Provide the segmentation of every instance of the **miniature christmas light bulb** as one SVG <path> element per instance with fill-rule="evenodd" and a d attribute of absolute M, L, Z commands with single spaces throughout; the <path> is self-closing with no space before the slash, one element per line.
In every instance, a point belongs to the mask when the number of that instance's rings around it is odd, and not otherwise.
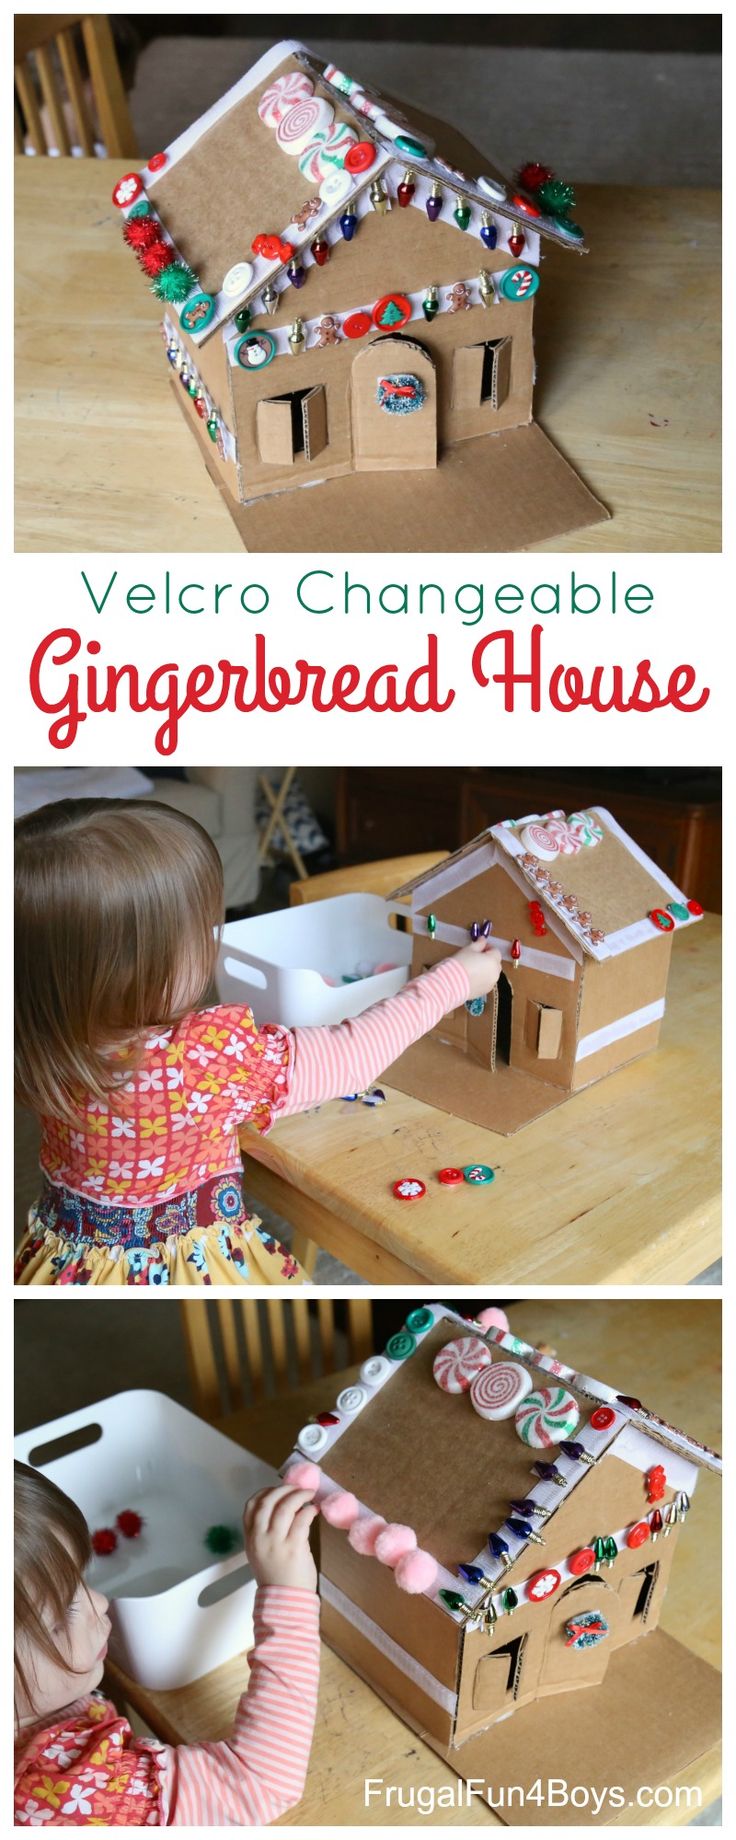
<path fill-rule="evenodd" d="M 311 252 L 315 262 L 318 266 L 322 267 L 329 261 L 330 255 L 330 246 L 325 237 L 318 237 L 311 243 Z"/>
<path fill-rule="evenodd" d="M 301 354 L 306 348 L 306 337 L 302 320 L 298 318 L 293 322 L 288 335 L 288 343 L 292 355 L 297 356 Z"/>
<path fill-rule="evenodd" d="M 439 217 L 442 209 L 443 199 L 443 191 L 441 186 L 435 181 L 426 202 L 426 212 L 430 222 L 435 222 Z"/>
<path fill-rule="evenodd" d="M 436 285 L 433 285 L 428 288 L 422 303 L 425 318 L 429 321 L 435 318 L 439 310 L 439 292 Z"/>
<path fill-rule="evenodd" d="M 430 938 L 435 938 L 437 927 L 437 920 L 434 913 L 429 913 L 427 917 L 427 933 Z"/>
<path fill-rule="evenodd" d="M 522 950 L 521 942 L 517 937 L 511 942 L 510 954 L 512 965 L 512 970 L 516 969 L 521 958 Z"/>
<path fill-rule="evenodd" d="M 208 434 L 212 442 L 216 442 L 218 433 L 218 422 L 216 416 L 213 415 L 208 418 L 206 425 Z"/>
<path fill-rule="evenodd" d="M 401 208 L 407 208 L 411 203 L 416 191 L 416 186 L 414 174 L 411 168 L 407 168 L 401 181 L 397 187 L 397 202 Z"/>
<path fill-rule="evenodd" d="M 381 215 L 387 213 L 389 200 L 381 180 L 377 178 L 371 182 L 369 190 L 369 197 L 372 208 L 376 213 Z"/>
<path fill-rule="evenodd" d="M 489 212 L 483 211 L 480 232 L 481 239 L 487 249 L 492 250 L 496 248 L 498 237 L 498 233 L 492 217 Z"/>
<path fill-rule="evenodd" d="M 471 210 L 469 204 L 459 197 L 453 211 L 453 217 L 459 228 L 464 231 L 467 230 L 471 216 Z"/>
<path fill-rule="evenodd" d="M 236 314 L 234 318 L 234 324 L 237 331 L 242 334 L 247 331 L 251 323 L 252 313 L 250 307 L 242 307 Z"/>
<path fill-rule="evenodd" d="M 306 280 L 306 271 L 302 264 L 298 260 L 294 259 L 287 266 L 287 275 L 291 285 L 298 289 L 302 287 Z"/>
<path fill-rule="evenodd" d="M 270 316 L 274 314 L 277 308 L 279 299 L 279 295 L 277 291 L 270 283 L 266 283 L 263 289 L 261 297 L 264 311 Z"/>
<path fill-rule="evenodd" d="M 339 220 L 339 227 L 343 238 L 347 241 L 351 241 L 357 228 L 358 220 L 355 211 L 348 207 Z"/>
<path fill-rule="evenodd" d="M 479 290 L 483 306 L 487 308 L 495 302 L 495 290 L 491 274 L 485 270 L 481 270 L 479 276 Z"/>
<path fill-rule="evenodd" d="M 520 256 L 525 245 L 525 236 L 518 221 L 514 221 L 512 225 L 508 240 L 510 252 L 517 258 Z"/>

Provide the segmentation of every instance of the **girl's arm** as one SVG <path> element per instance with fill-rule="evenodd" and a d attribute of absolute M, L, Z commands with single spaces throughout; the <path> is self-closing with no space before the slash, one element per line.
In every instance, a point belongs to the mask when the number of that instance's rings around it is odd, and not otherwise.
<path fill-rule="evenodd" d="M 306 1777 L 316 1711 L 319 1671 L 319 1600 L 312 1589 L 266 1585 L 257 1589 L 254 1617 L 255 1645 L 250 1657 L 251 1671 L 248 1687 L 240 1701 L 229 1740 L 165 1749 L 163 1824 L 192 1826 L 268 1824 L 300 1801 Z"/>
<path fill-rule="evenodd" d="M 337 1025 L 292 1030 L 293 1058 L 289 1094 L 277 1113 L 281 1118 L 338 1097 L 365 1090 L 411 1045 L 471 996 L 471 985 L 463 952 L 440 962 L 430 970 L 408 983 L 398 994 Z"/>

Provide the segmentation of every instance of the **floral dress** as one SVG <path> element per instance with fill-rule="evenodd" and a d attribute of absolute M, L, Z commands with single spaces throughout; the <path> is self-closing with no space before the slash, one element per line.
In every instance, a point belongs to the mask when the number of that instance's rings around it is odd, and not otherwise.
<path fill-rule="evenodd" d="M 44 1181 L 17 1254 L 15 1280 L 20 1285 L 166 1286 L 170 1284 L 216 1286 L 303 1280 L 302 1267 L 245 1207 L 238 1130 L 247 1122 L 266 1132 L 287 1100 L 294 1043 L 288 1031 L 276 1026 L 257 1028 L 250 1008 L 230 1004 L 194 1014 L 178 1025 L 149 1038 L 133 1076 L 126 1081 L 121 1053 L 121 1081 L 104 1101 L 80 1094 L 74 1120 L 42 1119 L 41 1167 Z"/>

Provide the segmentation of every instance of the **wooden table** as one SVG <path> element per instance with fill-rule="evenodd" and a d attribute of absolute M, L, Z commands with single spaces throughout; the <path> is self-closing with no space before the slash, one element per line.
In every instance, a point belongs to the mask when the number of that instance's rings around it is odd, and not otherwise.
<path fill-rule="evenodd" d="M 22 158 L 16 161 L 16 276 L 19 325 L 16 342 L 16 547 L 23 551 L 186 551 L 243 553 L 237 533 L 174 406 L 152 299 L 120 234 L 120 218 L 110 196 L 121 162 Z M 535 412 L 544 429 L 613 513 L 611 521 L 535 547 L 553 551 L 711 551 L 720 549 L 719 198 L 713 191 L 600 188 L 586 190 L 580 206 L 592 253 L 584 259 L 553 246 L 546 257 L 534 329 L 539 369 Z"/>
<path fill-rule="evenodd" d="M 385 1086 L 388 1102 L 379 1108 L 339 1101 L 281 1123 L 265 1139 L 249 1129 L 242 1133 L 248 1197 L 270 1205 L 297 1230 L 299 1254 L 312 1269 L 308 1240 L 333 1254 L 364 1279 L 377 1282 L 491 1284 L 502 1291 L 523 1284 L 687 1282 L 720 1256 L 720 920 L 710 917 L 675 940 L 660 1048 L 564 1102 L 510 1138 L 453 1118 Z M 440 1167 L 485 1161 L 497 1171 L 492 1187 L 444 1189 L 435 1178 Z M 391 1184 L 402 1175 L 417 1175 L 428 1184 L 426 1197 L 412 1204 L 396 1201 Z"/>
<path fill-rule="evenodd" d="M 551 1343 L 572 1365 L 641 1395 L 652 1409 L 718 1449 L 720 1437 L 720 1304 L 706 1295 L 675 1301 L 526 1301 L 514 1307 L 512 1328 L 533 1343 Z M 437 1789 L 456 1780 L 447 1766 L 335 1654 L 323 1647 L 319 1710 L 307 1788 L 301 1803 L 280 1824 L 304 1826 L 416 1824 L 416 1811 L 388 1813 L 377 1804 L 363 1809 L 363 1779 L 379 1777 L 406 1790 L 420 1783 Z M 661 1626 L 713 1666 L 720 1665 L 720 1482 L 712 1473 L 702 1471 L 690 1520 L 680 1538 Z M 138 1687 L 116 1669 L 109 1670 L 113 1686 L 160 1738 L 176 1744 L 225 1737 L 248 1673 L 243 1657 L 238 1657 L 201 1680 L 177 1692 L 154 1694 Z M 313 1383 L 289 1398 L 233 1415 L 221 1428 L 271 1463 L 283 1460 L 299 1427 L 312 1412 L 331 1405 L 340 1384 L 334 1379 Z M 719 1752 L 714 1749 L 681 1779 L 699 1788 L 705 1808 L 720 1794 Z M 424 1819 L 438 1825 L 502 1825 L 486 1805 L 475 1801 L 470 1808 L 444 1808 Z M 694 1808 L 647 1811 L 640 1824 L 679 1825 L 691 1819 Z"/>

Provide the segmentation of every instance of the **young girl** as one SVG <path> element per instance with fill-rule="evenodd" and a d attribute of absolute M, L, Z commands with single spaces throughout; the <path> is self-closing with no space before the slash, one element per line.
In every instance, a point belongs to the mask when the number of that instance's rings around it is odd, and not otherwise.
<path fill-rule="evenodd" d="M 17 1255 L 16 1282 L 23 1284 L 225 1284 L 302 1279 L 301 1267 L 244 1208 L 238 1130 L 247 1121 L 265 1133 L 277 1119 L 366 1087 L 408 1047 L 454 1008 L 493 989 L 500 971 L 500 955 L 483 936 L 356 1019 L 328 1028 L 256 1027 L 252 1011 L 240 1003 L 201 1008 L 212 981 L 223 909 L 223 879 L 219 855 L 204 829 L 187 817 L 154 802 L 78 800 L 54 803 L 22 819 L 16 827 L 16 1056 L 18 1097 L 40 1117 L 43 1187 Z"/>
<path fill-rule="evenodd" d="M 177 1748 L 137 1737 L 110 1701 L 96 1691 L 102 1676 L 110 1627 L 107 1599 L 83 1582 L 91 1551 L 89 1531 L 79 1508 L 45 1476 L 23 1464 L 15 1464 L 16 1727 L 15 1823 L 33 1825 L 263 1825 L 298 1803 L 305 1783 L 316 1709 L 319 1671 L 319 1608 L 316 1572 L 307 1537 L 316 1511 L 309 1492 L 282 1486 L 263 1491 L 248 1502 L 244 1516 L 245 1550 L 257 1583 L 249 1684 L 239 1702 L 230 1739 Z"/>

